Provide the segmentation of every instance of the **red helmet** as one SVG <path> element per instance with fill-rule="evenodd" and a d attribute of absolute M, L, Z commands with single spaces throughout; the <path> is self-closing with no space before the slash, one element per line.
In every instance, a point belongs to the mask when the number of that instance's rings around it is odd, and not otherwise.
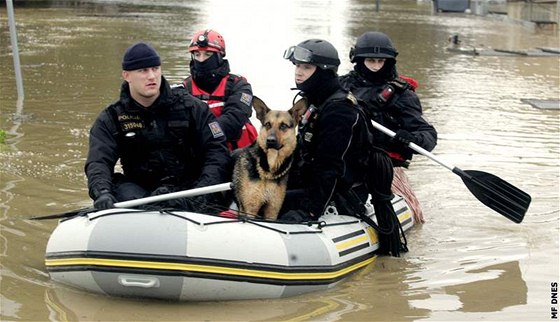
<path fill-rule="evenodd" d="M 202 30 L 195 33 L 189 45 L 188 50 L 189 52 L 198 51 L 210 51 L 219 53 L 225 56 L 225 43 L 224 39 L 221 34 L 215 31 L 210 29 Z"/>

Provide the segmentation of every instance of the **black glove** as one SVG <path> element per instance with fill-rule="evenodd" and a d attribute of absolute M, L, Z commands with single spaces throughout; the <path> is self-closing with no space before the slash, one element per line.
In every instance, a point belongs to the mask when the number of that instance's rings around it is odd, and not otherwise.
<path fill-rule="evenodd" d="M 312 215 L 308 212 L 303 210 L 289 210 L 289 211 L 282 215 L 279 219 L 280 221 L 288 223 L 299 223 L 307 221 L 310 221 L 314 219 Z"/>
<path fill-rule="evenodd" d="M 184 198 L 176 198 L 174 199 L 165 200 L 152 204 L 152 206 L 155 209 L 170 208 L 182 210 L 191 210 L 188 201 Z M 151 196 L 155 196 L 167 194 L 175 192 L 174 187 L 169 185 L 163 185 L 154 190 L 151 194 Z"/>
<path fill-rule="evenodd" d="M 100 210 L 108 209 L 110 208 L 114 208 L 114 203 L 118 202 L 117 201 L 115 197 L 109 192 L 107 191 L 103 191 L 97 198 L 94 202 L 94 208 Z"/>
<path fill-rule="evenodd" d="M 192 211 L 192 207 L 191 207 L 189 202 L 188 199 L 184 198 L 174 198 L 176 199 L 172 199 L 159 202 L 158 205 L 159 205 L 164 208 L 171 208 L 175 209 Z"/>
<path fill-rule="evenodd" d="M 186 211 L 204 213 L 206 209 L 207 202 L 204 196 L 197 196 L 199 197 L 177 198 L 171 199 L 158 202 L 152 205 L 157 207 L 155 209 L 169 208 Z"/>
<path fill-rule="evenodd" d="M 208 206 L 212 204 L 211 202 L 206 195 L 200 195 L 202 196 L 198 196 L 187 198 L 186 197 L 186 201 L 188 205 L 187 210 L 194 212 L 204 213 L 208 211 L 210 211 L 209 210 Z"/>
<path fill-rule="evenodd" d="M 405 147 L 408 147 L 409 143 L 413 142 L 414 144 L 415 138 L 409 131 L 401 129 L 399 129 L 396 133 L 396 134 L 393 138 L 393 142 L 394 142 Z"/>
<path fill-rule="evenodd" d="M 166 194 L 174 192 L 174 190 L 169 186 L 165 185 L 160 187 L 159 187 L 152 192 L 151 195 L 151 196 L 155 196 L 159 195 Z"/>

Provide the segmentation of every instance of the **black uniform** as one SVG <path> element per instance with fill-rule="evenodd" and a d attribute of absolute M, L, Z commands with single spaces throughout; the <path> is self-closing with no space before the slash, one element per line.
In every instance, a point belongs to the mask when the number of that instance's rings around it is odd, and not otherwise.
<path fill-rule="evenodd" d="M 437 132 L 433 126 L 422 117 L 422 106 L 416 94 L 406 82 L 397 78 L 393 83 L 385 81 L 377 82 L 373 82 L 369 81 L 363 77 L 356 71 L 352 71 L 346 75 L 340 77 L 340 81 L 343 87 L 349 90 L 359 99 L 365 102 L 368 106 L 370 114 L 375 121 L 396 132 L 400 129 L 406 130 L 412 134 L 413 138 L 412 142 L 429 151 L 433 150 L 437 142 Z M 388 136 L 376 130 L 374 136 L 376 144 L 389 152 L 392 158 L 397 158 L 403 161 L 412 159 L 412 150 L 401 144 L 396 143 Z M 384 102 L 379 98 L 382 91 L 390 85 L 393 87 L 394 93 L 388 101 Z"/>
<path fill-rule="evenodd" d="M 333 78 L 331 82 L 325 84 L 316 96 L 307 96 L 308 102 L 314 111 L 309 118 L 302 120 L 298 135 L 298 149 L 291 173 L 288 189 L 302 188 L 303 194 L 293 196 L 288 190 L 284 209 L 301 209 L 311 213 L 317 218 L 321 216 L 329 202 L 333 200 L 337 192 L 347 191 L 356 183 L 363 183 L 369 150 L 367 148 L 367 129 L 362 117 L 348 92 L 342 89 L 337 79 Z M 299 207 L 295 206 L 293 198 L 299 199 Z"/>
<path fill-rule="evenodd" d="M 114 103 L 101 112 L 90 131 L 89 151 L 85 167 L 90 195 L 94 200 L 104 191 L 114 192 L 117 185 L 124 183 L 133 183 L 144 189 L 148 194 L 162 185 L 170 185 L 182 189 L 205 186 L 225 182 L 228 178 L 227 167 L 230 161 L 229 152 L 225 144 L 225 136 L 215 118 L 206 104 L 188 94 L 184 88 L 171 89 L 167 81 L 162 77 L 160 95 L 150 108 L 143 108 L 131 98 L 127 81 L 122 83 L 120 100 Z M 114 175 L 114 169 L 119 158 L 122 166 L 123 175 Z"/>

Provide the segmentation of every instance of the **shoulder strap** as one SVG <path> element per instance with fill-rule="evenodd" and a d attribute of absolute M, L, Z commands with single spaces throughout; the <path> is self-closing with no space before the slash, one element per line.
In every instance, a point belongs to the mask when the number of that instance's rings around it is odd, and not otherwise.
<path fill-rule="evenodd" d="M 405 76 L 400 75 L 397 79 L 401 82 L 406 82 L 409 86 L 410 84 L 410 88 L 412 91 L 416 91 L 414 90 L 419 87 L 417 86 L 419 85 L 417 80 L 411 77 Z"/>
<path fill-rule="evenodd" d="M 397 93 L 399 94 L 403 92 L 408 89 L 412 89 L 412 86 L 405 80 L 399 77 L 400 78 L 396 78 L 388 82 L 389 85 L 394 87 L 395 91 L 396 89 L 396 95 Z"/>
<path fill-rule="evenodd" d="M 226 84 L 225 95 L 227 97 L 230 95 L 233 88 L 240 80 L 245 80 L 246 82 L 246 78 L 240 75 L 230 73 Z"/>
<path fill-rule="evenodd" d="M 190 93 L 192 93 L 192 76 L 188 76 L 183 82 L 183 87 Z"/>

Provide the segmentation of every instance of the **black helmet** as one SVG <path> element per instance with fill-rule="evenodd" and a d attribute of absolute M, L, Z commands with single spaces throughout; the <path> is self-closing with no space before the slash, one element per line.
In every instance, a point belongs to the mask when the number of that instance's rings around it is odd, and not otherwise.
<path fill-rule="evenodd" d="M 330 43 L 324 40 L 318 39 L 309 39 L 287 49 L 284 53 L 284 58 L 289 60 L 293 63 L 302 63 L 314 65 L 326 70 L 333 70 L 336 74 L 340 62 L 336 48 Z"/>
<path fill-rule="evenodd" d="M 355 46 L 350 51 L 350 59 L 352 63 L 356 62 L 356 57 L 373 58 L 390 58 L 395 59 L 398 54 L 397 50 L 394 47 L 390 38 L 385 34 L 381 32 L 366 32 L 357 38 Z"/>

